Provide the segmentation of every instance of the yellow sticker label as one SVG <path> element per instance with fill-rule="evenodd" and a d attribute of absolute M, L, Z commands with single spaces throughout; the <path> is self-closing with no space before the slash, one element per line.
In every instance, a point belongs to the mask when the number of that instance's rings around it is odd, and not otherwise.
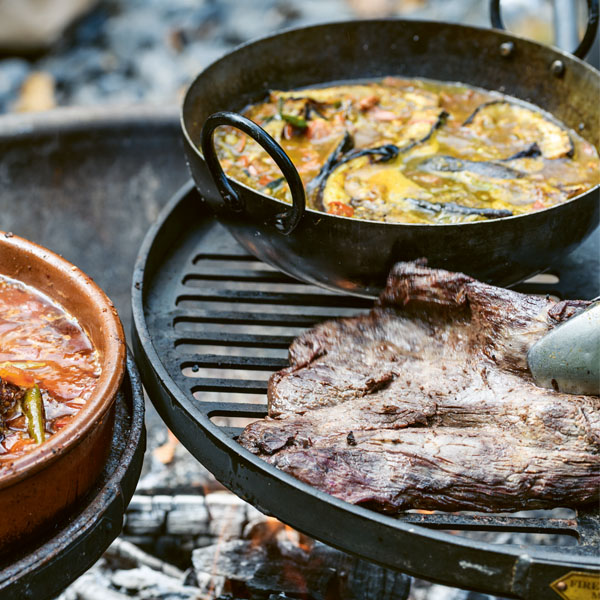
<path fill-rule="evenodd" d="M 553 582 L 550 586 L 559 596 L 565 600 L 600 600 L 600 573 L 595 573 L 572 571 Z"/>

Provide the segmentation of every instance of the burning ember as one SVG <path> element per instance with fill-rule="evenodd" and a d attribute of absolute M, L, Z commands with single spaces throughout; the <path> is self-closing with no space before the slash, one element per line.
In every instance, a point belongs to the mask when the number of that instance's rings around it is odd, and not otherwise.
<path fill-rule="evenodd" d="M 195 550 L 192 559 L 199 587 L 214 592 L 215 597 L 256 600 L 294 598 L 309 600 L 350 600 L 370 597 L 394 600 L 405 599 L 408 591 L 408 579 L 402 575 L 365 562 L 333 549 L 312 539 L 271 517 L 260 517 L 246 524 L 242 540 L 225 542 L 219 539 L 215 545 Z M 375 596 L 369 595 L 377 589 Z"/>
<path fill-rule="evenodd" d="M 304 535 L 278 520 L 272 517 L 265 517 L 265 520 L 259 520 L 251 526 L 248 535 L 252 547 L 259 547 L 263 546 L 267 548 L 282 542 L 291 544 L 306 552 L 310 552 L 314 544 L 314 540 Z"/>

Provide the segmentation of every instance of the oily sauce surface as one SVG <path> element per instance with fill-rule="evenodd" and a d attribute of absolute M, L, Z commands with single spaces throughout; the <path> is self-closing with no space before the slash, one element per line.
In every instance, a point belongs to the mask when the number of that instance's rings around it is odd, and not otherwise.
<path fill-rule="evenodd" d="M 98 354 L 87 335 L 73 316 L 32 287 L 0 275 L 0 372 L 17 373 L 15 381 L 19 384 L 21 379 L 39 386 L 43 400 L 45 440 L 69 424 L 89 399 L 101 371 Z M 35 443 L 28 431 L 27 418 L 19 402 L 4 404 L 4 414 L 0 415 L 0 471 L 4 461 L 11 460 L 35 447 Z"/>
<path fill-rule="evenodd" d="M 243 113 L 262 127 L 282 145 L 301 175 L 311 208 L 332 214 L 388 222 L 427 223 L 452 223 L 506 217 L 550 207 L 586 191 L 598 183 L 600 163 L 597 150 L 582 137 L 539 109 L 504 95 L 459 84 L 389 77 L 379 81 L 291 91 L 271 91 L 266 101 L 248 106 Z M 279 169 L 258 144 L 234 128 L 219 127 L 214 140 L 225 172 L 240 182 L 281 200 L 292 201 Z"/>

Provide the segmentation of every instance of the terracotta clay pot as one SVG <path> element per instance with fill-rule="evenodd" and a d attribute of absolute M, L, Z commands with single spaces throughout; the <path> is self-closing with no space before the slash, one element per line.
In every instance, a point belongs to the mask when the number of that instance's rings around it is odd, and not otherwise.
<path fill-rule="evenodd" d="M 71 424 L 58 432 L 37 448 L 11 462 L 3 462 L 0 468 L 0 553 L 4 553 L 33 536 L 48 528 L 80 498 L 88 491 L 103 469 L 111 443 L 114 423 L 114 402 L 124 375 L 126 348 L 122 326 L 113 304 L 97 285 L 79 269 L 49 250 L 8 233 L 0 232 L 0 274 L 16 279 L 32 286 L 58 303 L 76 318 L 89 336 L 99 355 L 102 371 L 88 402 L 79 412 Z"/>

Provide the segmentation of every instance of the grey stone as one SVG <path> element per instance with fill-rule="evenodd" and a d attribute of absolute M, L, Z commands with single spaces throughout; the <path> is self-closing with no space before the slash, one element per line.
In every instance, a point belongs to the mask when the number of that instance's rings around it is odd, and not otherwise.
<path fill-rule="evenodd" d="M 18 96 L 22 84 L 31 70 L 29 63 L 23 59 L 13 58 L 0 60 L 0 112 L 7 111 Z"/>

